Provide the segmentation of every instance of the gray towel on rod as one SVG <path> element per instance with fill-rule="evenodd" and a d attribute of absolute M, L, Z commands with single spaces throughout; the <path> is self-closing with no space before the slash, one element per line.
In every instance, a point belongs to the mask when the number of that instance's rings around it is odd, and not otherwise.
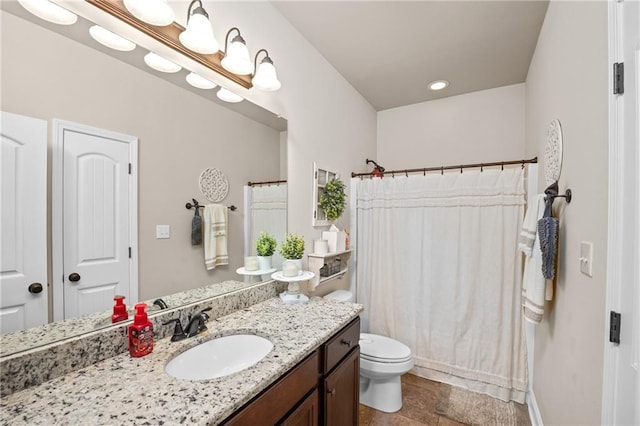
<path fill-rule="evenodd" d="M 195 214 L 192 221 L 191 242 L 192 245 L 200 245 L 202 242 L 202 219 L 199 212 L 199 206 L 196 202 L 194 208 L 195 210 Z"/>
<path fill-rule="evenodd" d="M 542 218 L 538 220 L 538 232 L 540 244 L 540 249 L 542 253 L 542 272 L 545 279 L 553 279 L 555 275 L 555 264 L 557 253 L 558 236 L 559 228 L 559 223 L 558 219 L 552 216 L 552 207 L 555 197 L 558 193 L 557 188 L 557 182 L 546 189 L 545 208 L 544 213 Z"/>

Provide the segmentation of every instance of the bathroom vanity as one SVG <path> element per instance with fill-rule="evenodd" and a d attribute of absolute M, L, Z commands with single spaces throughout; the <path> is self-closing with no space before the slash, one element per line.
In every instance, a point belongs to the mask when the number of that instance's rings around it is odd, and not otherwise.
<path fill-rule="evenodd" d="M 360 319 L 356 318 L 322 345 L 270 387 L 223 423 L 229 425 L 281 424 L 286 425 L 358 425 L 359 379 L 359 349 Z"/>
<path fill-rule="evenodd" d="M 313 297 L 308 303 L 297 305 L 284 305 L 277 296 L 209 321 L 208 330 L 197 336 L 173 343 L 168 337 L 156 341 L 153 353 L 141 358 L 132 358 L 127 354 L 121 354 L 4 397 L 0 401 L 0 424 L 20 425 L 87 424 L 276 424 L 299 425 L 332 424 L 342 425 L 357 424 L 359 372 L 359 316 L 363 306 L 356 304 L 344 303 Z M 211 339 L 235 334 L 253 334 L 269 339 L 275 347 L 255 365 L 230 375 L 203 381 L 177 380 L 165 372 L 165 365 L 173 358 L 194 346 Z M 33 364 L 24 368 L 39 368 Z"/>

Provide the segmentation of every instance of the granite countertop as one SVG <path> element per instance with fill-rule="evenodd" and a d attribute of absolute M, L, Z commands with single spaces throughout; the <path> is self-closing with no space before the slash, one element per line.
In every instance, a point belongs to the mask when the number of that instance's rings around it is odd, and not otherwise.
<path fill-rule="evenodd" d="M 2 425 L 107 424 L 131 425 L 218 424 L 294 366 L 359 314 L 362 310 L 362 305 L 332 301 L 314 297 L 306 304 L 288 305 L 276 297 L 208 322 L 208 330 L 198 336 L 178 342 L 172 342 L 167 338 L 157 341 L 153 353 L 141 358 L 133 358 L 125 353 L 34 387 L 13 394 L 0 400 Z M 195 382 L 175 379 L 165 373 L 164 366 L 171 358 L 197 344 L 216 337 L 241 333 L 250 333 L 265 337 L 272 341 L 274 348 L 266 357 L 252 367 L 225 377 Z"/>

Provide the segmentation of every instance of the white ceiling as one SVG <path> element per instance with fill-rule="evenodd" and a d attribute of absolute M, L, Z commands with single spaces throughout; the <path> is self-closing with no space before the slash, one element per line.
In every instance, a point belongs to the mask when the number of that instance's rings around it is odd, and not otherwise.
<path fill-rule="evenodd" d="M 291 23 L 350 83 L 378 111 L 405 105 L 486 89 L 524 82 L 548 5 L 547 1 L 502 0 L 496 1 L 275 1 L 274 5 Z M 439 92 L 428 90 L 428 82 L 444 78 L 451 83 L 449 87 Z"/>

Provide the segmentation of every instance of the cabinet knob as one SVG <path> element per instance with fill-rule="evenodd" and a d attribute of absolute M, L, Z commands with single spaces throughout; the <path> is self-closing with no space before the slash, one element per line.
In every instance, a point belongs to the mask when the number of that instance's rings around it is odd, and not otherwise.
<path fill-rule="evenodd" d="M 341 342 L 341 344 L 346 346 L 350 348 L 352 345 L 352 341 L 350 340 L 346 341 L 348 340 L 342 339 Z"/>
<path fill-rule="evenodd" d="M 327 392 L 329 394 L 332 396 L 335 396 L 336 391 L 334 387 L 333 389 L 328 389 Z"/>

